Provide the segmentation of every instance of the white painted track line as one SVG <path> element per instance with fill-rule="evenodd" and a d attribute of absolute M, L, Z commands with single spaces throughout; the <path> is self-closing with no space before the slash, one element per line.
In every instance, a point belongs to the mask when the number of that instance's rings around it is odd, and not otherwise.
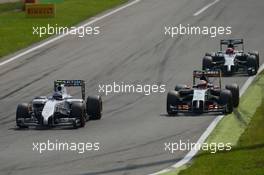
<path fill-rule="evenodd" d="M 56 37 L 49 40 L 43 43 L 31 48 L 8 59 L 2 62 L 0 62 L 0 66 L 2 66 L 15 60 L 19 58 L 36 50 L 40 48 L 50 44 L 68 35 L 68 33 L 66 34 L 64 34 L 56 36 Z M 114 14 L 135 4 L 141 1 L 142 0 L 135 0 L 118 8 L 103 15 L 95 18 L 92 20 L 78 27 L 78 28 L 82 28 L 90 25 L 105 18 Z"/>
<path fill-rule="evenodd" d="M 221 0 L 215 0 L 214 2 L 210 3 L 209 4 L 205 6 L 201 9 L 195 13 L 194 12 L 193 16 L 197 16 L 204 12 L 205 11 L 212 6 L 219 2 Z"/>

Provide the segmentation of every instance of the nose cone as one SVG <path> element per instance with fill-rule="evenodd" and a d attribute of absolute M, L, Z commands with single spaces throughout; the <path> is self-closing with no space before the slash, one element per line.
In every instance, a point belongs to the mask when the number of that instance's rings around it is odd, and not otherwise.
<path fill-rule="evenodd" d="M 42 112 L 43 122 L 44 125 L 48 125 L 48 120 L 52 115 L 53 117 L 54 111 L 55 113 L 56 101 L 54 100 L 51 100 L 47 101 L 44 107 Z"/>

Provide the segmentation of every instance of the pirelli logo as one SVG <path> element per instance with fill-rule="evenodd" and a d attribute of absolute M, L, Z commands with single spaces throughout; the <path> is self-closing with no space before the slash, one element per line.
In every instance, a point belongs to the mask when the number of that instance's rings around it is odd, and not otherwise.
<path fill-rule="evenodd" d="M 55 17 L 56 11 L 55 4 L 26 4 L 26 17 L 35 17 L 44 18 Z"/>

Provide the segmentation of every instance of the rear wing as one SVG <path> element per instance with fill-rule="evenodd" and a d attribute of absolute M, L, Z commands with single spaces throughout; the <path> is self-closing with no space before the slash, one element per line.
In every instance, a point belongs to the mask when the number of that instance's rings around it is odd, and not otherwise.
<path fill-rule="evenodd" d="M 244 40 L 242 39 L 223 39 L 225 40 L 220 40 L 220 50 L 222 51 L 223 50 L 223 46 L 225 45 L 229 47 L 230 46 L 236 47 L 234 46 L 238 45 L 242 45 L 242 50 L 244 50 Z"/>
<path fill-rule="evenodd" d="M 54 90 L 56 91 L 59 86 L 64 85 L 66 87 L 81 87 L 82 99 L 85 100 L 85 81 L 83 80 L 58 80 L 54 81 Z"/>
<path fill-rule="evenodd" d="M 198 70 L 194 70 L 193 73 L 193 85 L 195 85 L 195 81 L 196 79 L 200 79 L 208 81 L 208 78 L 211 77 L 218 77 L 219 79 L 219 85 L 221 89 L 221 79 L 222 75 L 221 70 L 214 70 L 204 71 Z"/>

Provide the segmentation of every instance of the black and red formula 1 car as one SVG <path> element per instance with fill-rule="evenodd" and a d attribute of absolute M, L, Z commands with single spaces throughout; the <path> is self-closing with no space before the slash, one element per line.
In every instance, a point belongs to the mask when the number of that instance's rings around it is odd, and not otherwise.
<path fill-rule="evenodd" d="M 215 71 L 193 71 L 193 86 L 181 85 L 177 85 L 174 90 L 169 92 L 167 95 L 167 113 L 170 115 L 175 115 L 179 113 L 197 113 L 220 112 L 224 114 L 228 114 L 233 112 L 233 108 L 238 107 L 239 103 L 239 89 L 238 84 L 226 85 L 225 89 L 222 89 L 221 84 L 221 70 Z M 217 86 L 215 84 L 218 82 Z"/>

